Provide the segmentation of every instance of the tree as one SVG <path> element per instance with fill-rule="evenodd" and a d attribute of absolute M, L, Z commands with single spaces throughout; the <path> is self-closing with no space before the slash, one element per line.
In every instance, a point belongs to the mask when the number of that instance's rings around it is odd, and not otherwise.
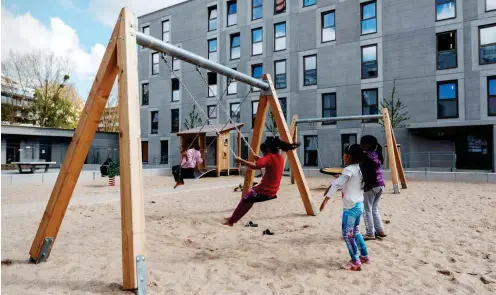
<path fill-rule="evenodd" d="M 186 130 L 194 128 L 199 127 L 202 125 L 202 120 L 200 116 L 200 115 L 196 109 L 196 105 L 194 104 L 193 103 L 193 107 L 188 116 L 185 120 L 183 126 L 184 126 Z"/>
<path fill-rule="evenodd" d="M 393 87 L 392 92 L 390 98 L 385 98 L 383 102 L 381 102 L 381 107 L 387 109 L 390 115 L 391 127 L 393 129 L 401 126 L 401 123 L 410 119 L 408 115 L 407 106 L 403 103 L 399 97 L 395 99 L 396 93 L 396 86 L 395 84 L 396 80 L 393 80 Z M 385 125 L 382 119 L 378 122 L 383 126 Z"/>
<path fill-rule="evenodd" d="M 11 51 L 7 59 L 2 62 L 2 74 L 16 82 L 21 92 L 26 95 L 34 90 L 34 98 L 31 109 L 38 124 L 43 127 L 68 128 L 74 128 L 77 122 L 82 103 L 74 88 L 69 84 L 70 74 L 70 64 L 68 58 L 58 57 L 53 53 L 40 50 L 24 54 L 15 53 Z"/>
<path fill-rule="evenodd" d="M 119 122 L 119 116 L 118 101 L 117 90 L 116 92 L 117 87 L 115 85 L 108 100 L 104 112 L 100 121 L 99 128 L 100 131 L 111 132 L 118 132 Z"/>
<path fill-rule="evenodd" d="M 278 131 L 277 124 L 275 120 L 274 116 L 271 110 L 269 110 L 268 114 L 269 120 L 266 120 L 265 125 L 266 129 L 273 134 L 274 137 L 278 136 L 279 132 Z"/>

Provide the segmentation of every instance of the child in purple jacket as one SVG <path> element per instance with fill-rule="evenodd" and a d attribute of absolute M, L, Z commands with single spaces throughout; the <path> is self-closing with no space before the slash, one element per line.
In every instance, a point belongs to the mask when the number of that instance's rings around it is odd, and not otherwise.
<path fill-rule="evenodd" d="M 360 145 L 367 155 L 360 164 L 364 177 L 369 177 L 372 179 L 364 180 L 365 185 L 364 190 L 364 218 L 366 229 L 366 234 L 363 240 L 373 240 L 386 237 L 382 220 L 379 212 L 378 205 L 385 186 L 381 165 L 384 161 L 382 153 L 382 146 L 378 143 L 377 138 L 371 135 L 366 135 L 361 138 Z"/>

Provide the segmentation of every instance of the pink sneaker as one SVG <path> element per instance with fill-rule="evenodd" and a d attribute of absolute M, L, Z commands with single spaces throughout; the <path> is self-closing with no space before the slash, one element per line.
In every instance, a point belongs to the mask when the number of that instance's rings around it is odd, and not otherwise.
<path fill-rule="evenodd" d="M 367 256 L 360 256 L 360 262 L 363 264 L 370 264 L 370 258 Z"/>
<path fill-rule="evenodd" d="M 347 270 L 352 271 L 361 271 L 361 265 L 360 261 L 355 261 L 357 262 L 351 261 L 349 261 L 346 265 L 342 266 Z"/>

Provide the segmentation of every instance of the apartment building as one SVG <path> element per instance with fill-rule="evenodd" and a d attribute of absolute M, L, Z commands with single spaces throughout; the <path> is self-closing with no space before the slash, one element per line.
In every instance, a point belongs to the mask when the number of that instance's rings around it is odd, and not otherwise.
<path fill-rule="evenodd" d="M 406 168 L 433 168 L 483 170 L 495 170 L 496 163 L 496 0 L 280 0 L 191 0 L 138 17 L 140 31 L 257 78 L 266 73 L 271 73 L 288 123 L 294 114 L 307 118 L 369 114 L 377 114 L 384 99 L 390 95 L 395 81 L 396 94 L 407 107 L 409 120 L 395 130 Z M 139 46 L 139 75 L 141 91 L 141 119 L 144 161 L 171 165 L 178 161 L 179 138 L 175 135 L 194 106 L 184 85 L 198 101 L 212 123 L 225 123 L 227 118 L 222 108 L 214 110 L 218 100 L 223 94 L 223 106 L 234 120 L 244 123 L 243 135 L 250 140 L 253 118 L 256 112 L 259 93 L 248 86 L 202 69 L 199 74 L 195 66 L 165 56 L 166 64 L 160 54 Z M 372 134 L 385 142 L 382 128 L 377 121 L 320 123 L 299 126 L 300 158 L 305 167 L 340 166 L 343 146 L 357 141 L 364 134 Z"/>

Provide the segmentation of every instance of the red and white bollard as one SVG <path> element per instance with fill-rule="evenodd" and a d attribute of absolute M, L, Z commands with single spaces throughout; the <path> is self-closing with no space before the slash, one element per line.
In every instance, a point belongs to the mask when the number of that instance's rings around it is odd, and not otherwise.
<path fill-rule="evenodd" d="M 109 177 L 109 186 L 115 186 L 115 177 Z"/>

